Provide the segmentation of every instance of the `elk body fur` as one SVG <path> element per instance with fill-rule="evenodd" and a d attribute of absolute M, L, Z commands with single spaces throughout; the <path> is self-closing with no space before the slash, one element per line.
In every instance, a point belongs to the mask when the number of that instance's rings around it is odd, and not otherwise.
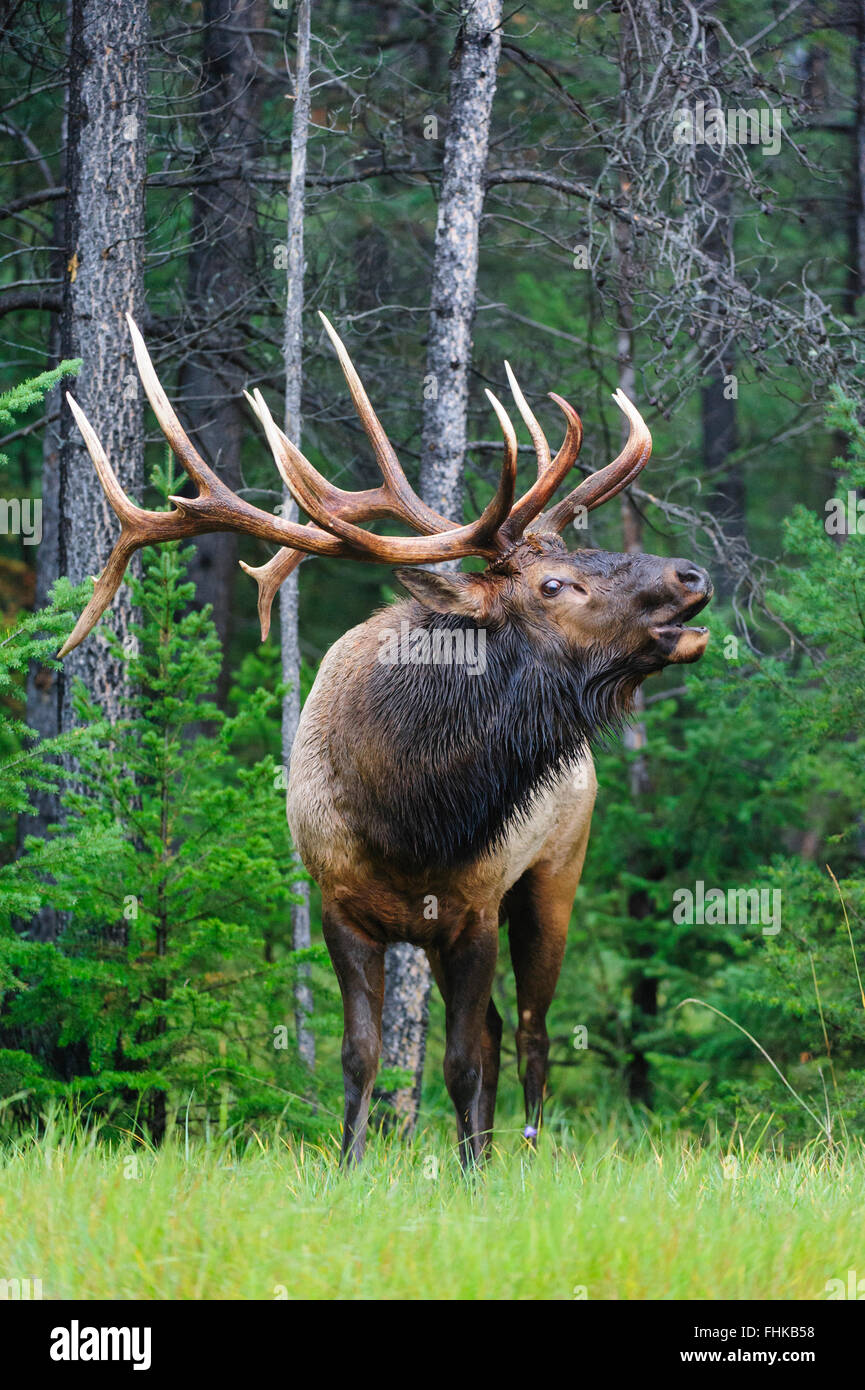
<path fill-rule="evenodd" d="M 619 725 L 641 680 L 669 663 L 698 660 L 707 642 L 706 630 L 685 625 L 712 597 L 708 574 L 688 560 L 565 548 L 560 533 L 580 510 L 596 507 L 625 488 L 650 457 L 651 437 L 636 408 L 619 391 L 615 397 L 631 423 L 627 444 L 617 459 L 584 480 L 548 512 L 542 511 L 579 453 L 583 427 L 569 404 L 554 396 L 566 419 L 566 439 L 555 457 L 508 367 L 511 392 L 535 447 L 539 474 L 529 490 L 515 502 L 516 436 L 503 406 L 488 392 L 505 437 L 501 474 L 495 496 L 477 521 L 461 526 L 435 513 L 413 494 L 341 342 L 325 320 L 384 479 L 379 488 L 351 495 L 329 484 L 276 426 L 260 394 L 248 398 L 264 429 L 281 475 L 310 519 L 306 526 L 273 517 L 231 494 L 196 453 L 162 391 L 139 333 L 131 326 L 141 378 L 163 430 L 198 492 L 177 498 L 174 513 L 145 513 L 126 499 L 86 417 L 69 399 L 110 502 L 121 521 L 121 536 L 64 651 L 82 641 L 109 604 L 133 550 L 149 542 L 231 528 L 257 535 L 284 547 L 263 567 L 247 570 L 257 579 L 263 635 L 278 586 L 306 552 L 402 564 L 395 574 L 411 594 L 344 635 L 327 653 L 302 713 L 291 758 L 287 810 L 296 848 L 321 889 L 323 932 L 341 989 L 344 1004 L 345 1160 L 361 1157 L 379 1055 L 386 947 L 408 941 L 426 950 L 446 1004 L 445 1078 L 456 1112 L 461 1158 L 467 1166 L 486 1154 L 492 1135 L 503 1023 L 490 996 L 502 922 L 506 921 L 519 1010 L 516 1037 L 530 1140 L 540 1128 L 547 1069 L 546 1018 L 561 966 L 573 903 L 585 858 L 596 788 L 590 749 L 594 737 Z M 483 573 L 458 574 L 404 567 L 476 554 L 489 562 Z M 420 534 L 412 538 L 375 535 L 355 523 L 386 516 L 398 518 Z M 480 650 L 484 663 L 431 659 L 442 652 Z M 409 639 L 393 657 L 395 632 Z"/>
<path fill-rule="evenodd" d="M 503 711 L 518 720 L 510 689 L 483 709 L 490 692 L 484 681 L 466 676 L 461 669 L 423 665 L 397 668 L 404 682 L 381 701 L 382 689 L 395 673 L 378 662 L 378 636 L 407 610 L 411 622 L 419 621 L 418 605 L 410 602 L 389 608 L 343 636 L 327 653 L 304 708 L 292 755 L 288 789 L 288 817 L 295 845 L 328 901 L 364 921 L 369 936 L 383 944 L 407 940 L 423 948 L 451 942 L 469 905 L 496 910 L 511 885 L 546 852 L 558 863 L 568 861 L 587 836 L 596 784 L 588 746 L 565 747 L 538 766 L 530 782 L 523 763 L 502 767 Z M 450 734 L 444 727 L 450 713 L 457 730 Z"/>

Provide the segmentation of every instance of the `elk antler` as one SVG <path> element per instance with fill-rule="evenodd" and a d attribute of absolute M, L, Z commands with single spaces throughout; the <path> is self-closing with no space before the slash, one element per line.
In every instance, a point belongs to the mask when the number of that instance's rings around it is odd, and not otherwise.
<path fill-rule="evenodd" d="M 394 515 L 393 506 L 401 504 L 400 517 L 423 534 L 435 534 L 456 525 L 425 505 L 409 487 L 393 449 L 383 431 L 344 344 L 324 313 L 319 315 L 335 349 L 362 424 L 372 444 L 385 480 L 385 486 L 365 493 L 345 493 L 324 479 L 270 418 L 259 392 L 245 397 L 266 430 L 280 475 L 300 506 L 315 517 L 310 505 L 323 504 L 330 516 L 336 514 L 349 521 L 365 520 L 380 515 Z M 554 461 L 540 425 L 528 405 L 509 364 L 505 363 L 510 389 L 535 446 L 538 462 L 538 480 L 512 507 L 498 531 L 505 549 L 521 536 L 527 524 L 540 513 L 577 458 L 582 443 L 582 426 L 578 414 L 560 396 L 550 393 L 567 418 L 566 438 Z M 263 641 L 269 633 L 272 602 L 281 584 L 305 556 L 283 548 L 262 567 L 241 565 L 259 584 L 258 608 Z M 516 448 L 512 427 L 499 401 L 487 391 L 504 433 L 507 449 Z M 324 523 L 324 512 L 319 510 L 317 518 L 331 529 L 330 522 Z M 372 510 L 380 504 L 384 510 Z"/>
<path fill-rule="evenodd" d="M 172 497 L 175 507 L 171 512 L 152 512 L 139 508 L 126 496 L 88 419 L 69 392 L 66 397 L 110 504 L 121 523 L 121 533 L 88 603 L 58 655 L 64 657 L 86 637 L 113 600 L 132 555 L 145 544 L 180 539 L 218 530 L 246 531 L 282 544 L 291 544 L 319 554 L 340 554 L 345 551 L 337 539 L 317 529 L 313 530 L 276 518 L 252 506 L 225 487 L 192 446 L 164 393 L 156 375 L 143 340 L 131 316 L 127 317 L 139 372 L 146 393 L 169 444 L 198 490 L 197 498 Z"/>
<path fill-rule="evenodd" d="M 647 463 L 652 451 L 652 436 L 639 412 L 622 390 L 618 389 L 612 396 L 627 417 L 630 425 L 628 441 L 619 456 L 609 464 L 583 480 L 574 490 L 539 520 L 538 530 L 560 533 L 582 506 L 588 511 L 611 499 L 629 485 Z"/>
<path fill-rule="evenodd" d="M 403 520 L 427 537 L 437 536 L 437 544 L 422 540 L 408 541 L 416 560 L 457 557 L 454 546 L 471 546 L 462 553 L 497 556 L 504 546 L 497 536 L 511 510 L 516 475 L 517 445 L 512 425 L 499 401 L 487 391 L 504 433 L 505 447 L 501 475 L 496 494 L 479 519 L 468 526 L 458 526 L 429 507 L 414 493 L 377 418 L 344 345 L 324 313 L 319 315 L 334 346 L 361 422 L 373 446 L 384 480 L 383 486 L 363 493 L 347 493 L 329 483 L 276 425 L 260 392 L 245 396 L 264 427 L 280 475 L 297 502 L 313 520 L 374 558 L 391 561 L 393 538 L 376 536 L 357 527 L 353 522 L 387 516 Z M 444 544 L 449 554 L 441 558 L 436 554 Z"/>
<path fill-rule="evenodd" d="M 89 421 L 71 396 L 67 398 L 110 504 L 121 522 L 121 532 L 91 598 L 59 654 L 64 657 L 92 630 L 116 593 L 132 554 L 143 545 L 225 530 L 257 536 L 283 548 L 263 567 L 242 566 L 258 583 L 262 638 L 268 634 L 272 601 L 281 583 L 306 554 L 340 556 L 357 560 L 403 564 L 432 563 L 474 555 L 493 561 L 509 550 L 540 513 L 579 454 L 583 428 L 578 415 L 560 396 L 551 395 L 566 417 L 566 438 L 554 460 L 542 431 L 507 363 L 506 372 L 515 403 L 534 443 L 538 464 L 538 479 L 514 505 L 517 458 L 517 437 L 504 407 L 490 391 L 486 391 L 504 435 L 504 447 L 500 478 L 494 496 L 477 521 L 458 526 L 425 504 L 412 489 L 372 407 L 344 345 L 325 316 L 320 316 L 335 348 L 358 414 L 379 463 L 383 481 L 378 487 L 354 493 L 343 491 L 323 477 L 275 423 L 260 391 L 246 397 L 264 429 L 283 482 L 311 520 L 305 525 L 263 512 L 229 490 L 201 458 L 184 431 L 159 382 L 143 340 L 131 317 L 127 315 L 139 374 L 162 431 L 198 492 L 194 497 L 172 496 L 173 512 L 149 512 L 134 505 L 124 493 Z M 619 390 L 614 397 L 632 422 L 628 444 L 618 459 L 586 480 L 538 523 L 541 529 L 560 531 L 580 506 L 593 508 L 622 489 L 645 464 L 651 451 L 651 437 L 637 410 Z M 413 537 L 376 535 L 355 523 L 382 518 L 403 521 L 420 534 Z"/>
<path fill-rule="evenodd" d="M 383 469 L 384 485 L 365 493 L 347 494 L 327 483 L 277 429 L 259 393 L 257 408 L 285 481 L 313 519 L 308 526 L 280 518 L 252 506 L 225 486 L 195 450 L 162 389 L 143 340 L 131 316 L 127 315 L 139 374 L 163 434 L 198 491 L 195 497 L 172 496 L 173 512 L 149 512 L 134 505 L 124 493 L 93 428 L 70 394 L 67 398 L 107 497 L 121 524 L 121 532 L 90 600 L 58 655 L 65 656 L 89 634 L 116 594 L 132 554 L 144 545 L 224 530 L 253 535 L 298 552 L 401 564 L 431 563 L 474 555 L 494 560 L 505 547 L 498 534 L 513 501 L 517 454 L 516 437 L 501 405 L 491 397 L 506 436 L 504 455 L 497 493 L 479 519 L 469 525 L 456 526 L 430 509 L 414 495 L 360 385 L 356 386 L 364 423 Z M 417 537 L 380 537 L 364 530 L 350 521 L 384 516 L 408 521 L 428 534 Z M 287 574 L 298 560 L 281 560 L 281 567 Z"/>
<path fill-rule="evenodd" d="M 537 481 L 514 506 L 503 529 L 509 541 L 514 542 L 522 535 L 526 527 L 542 510 L 578 457 L 582 442 L 582 425 L 579 415 L 563 398 L 554 393 L 549 393 L 566 417 L 566 437 L 556 457 L 552 461 L 549 445 L 517 382 L 509 363 L 505 361 L 505 367 L 510 388 L 520 414 L 526 425 L 535 448 L 538 466 Z"/>

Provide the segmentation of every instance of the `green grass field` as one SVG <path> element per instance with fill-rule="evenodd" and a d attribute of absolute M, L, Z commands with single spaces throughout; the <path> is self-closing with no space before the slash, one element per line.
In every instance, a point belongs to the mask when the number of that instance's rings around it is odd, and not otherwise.
<path fill-rule="evenodd" d="M 824 1299 L 828 1279 L 865 1278 L 865 1156 L 861 1147 L 784 1154 L 749 1151 L 742 1139 L 723 1146 L 679 1135 L 575 1136 L 547 1131 L 540 1154 L 533 1158 L 517 1135 L 505 1134 L 486 1173 L 467 1184 L 443 1131 L 423 1130 L 413 1142 L 374 1138 L 363 1169 L 341 1175 L 333 1149 L 253 1135 L 242 1148 L 172 1143 L 156 1154 L 140 1143 L 108 1143 L 91 1131 L 70 1135 L 59 1127 L 35 1140 L 6 1146 L 0 1159 L 0 1277 L 41 1279 L 44 1299 L 252 1299 L 297 1298 L 426 1299 Z"/>

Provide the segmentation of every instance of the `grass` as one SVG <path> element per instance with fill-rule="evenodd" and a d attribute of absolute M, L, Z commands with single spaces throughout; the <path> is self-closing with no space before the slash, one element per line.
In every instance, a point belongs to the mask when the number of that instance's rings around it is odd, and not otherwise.
<path fill-rule="evenodd" d="M 334 1148 L 254 1135 L 242 1147 L 169 1143 L 156 1153 L 140 1142 L 109 1142 L 93 1128 L 55 1126 L 28 1140 L 7 1144 L 0 1154 L 0 1278 L 40 1278 L 45 1299 L 575 1299 L 821 1299 L 829 1279 L 865 1276 L 865 1154 L 859 1145 L 831 1153 L 816 1143 L 800 1153 L 749 1152 L 741 1136 L 726 1146 L 678 1134 L 588 1135 L 545 1132 L 542 1151 L 534 1158 L 516 1136 L 506 1135 L 486 1173 L 467 1184 L 443 1132 L 427 1129 L 411 1145 L 394 1137 L 375 1138 L 361 1170 L 340 1174 Z"/>

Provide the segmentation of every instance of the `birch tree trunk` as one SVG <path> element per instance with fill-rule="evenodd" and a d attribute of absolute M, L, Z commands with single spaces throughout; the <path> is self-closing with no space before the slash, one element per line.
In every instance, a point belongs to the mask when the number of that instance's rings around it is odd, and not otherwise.
<path fill-rule="evenodd" d="M 142 317 L 146 151 L 148 10 L 146 0 L 73 0 L 71 14 L 64 303 L 60 339 L 61 356 L 83 359 L 74 393 L 102 442 L 124 489 L 140 498 L 143 482 L 143 435 L 142 396 L 124 313 Z M 80 435 L 64 402 L 61 419 L 57 488 L 58 508 L 57 564 L 75 583 L 101 572 L 117 535 L 117 524 Z M 71 694 L 73 680 L 80 677 L 113 721 L 124 708 L 124 666 L 109 654 L 104 640 L 94 635 L 65 659 L 60 695 L 61 727 L 66 730 L 74 724 Z M 131 607 L 127 588 L 122 588 L 106 618 L 122 641 L 129 636 Z"/>
<path fill-rule="evenodd" d="M 453 73 L 435 242 L 426 373 L 434 387 L 424 405 L 421 493 L 429 505 L 461 521 L 463 468 L 466 439 L 466 413 L 477 283 L 479 224 L 483 206 L 491 115 L 501 43 L 502 0 L 472 0 L 464 5 L 452 63 Z"/>
<path fill-rule="evenodd" d="M 502 0 L 466 0 L 460 11 L 461 22 L 454 51 L 432 276 L 426 383 L 422 441 L 421 496 L 431 506 L 460 522 L 462 518 L 462 493 L 469 369 L 476 298 L 479 226 L 483 204 L 492 106 L 501 44 Z M 385 1096 L 395 1111 L 397 1123 L 410 1133 L 416 1121 L 421 1094 L 431 973 L 424 952 L 404 943 L 387 951 L 382 1036 L 383 1066 L 411 1070 L 415 1083 Z"/>
<path fill-rule="evenodd" d="M 297 15 L 297 48 L 287 226 L 287 291 L 283 344 L 285 383 L 284 431 L 300 447 L 302 430 L 301 407 L 302 367 L 302 316 L 304 300 L 304 225 L 306 161 L 310 106 L 310 22 L 311 0 L 299 0 Z M 289 686 L 282 708 L 282 750 L 284 767 L 288 766 L 300 716 L 300 678 L 301 664 L 298 621 L 298 569 L 293 570 L 279 590 L 282 670 L 283 681 Z M 315 1062 L 314 1037 L 307 1023 L 313 1006 L 308 969 L 302 966 L 295 989 L 295 1018 L 299 1055 L 310 1068 Z M 292 943 L 295 950 L 310 946 L 309 887 L 305 881 L 294 886 L 302 901 L 292 906 Z M 297 520 L 297 506 L 287 489 L 283 492 L 282 516 Z"/>

